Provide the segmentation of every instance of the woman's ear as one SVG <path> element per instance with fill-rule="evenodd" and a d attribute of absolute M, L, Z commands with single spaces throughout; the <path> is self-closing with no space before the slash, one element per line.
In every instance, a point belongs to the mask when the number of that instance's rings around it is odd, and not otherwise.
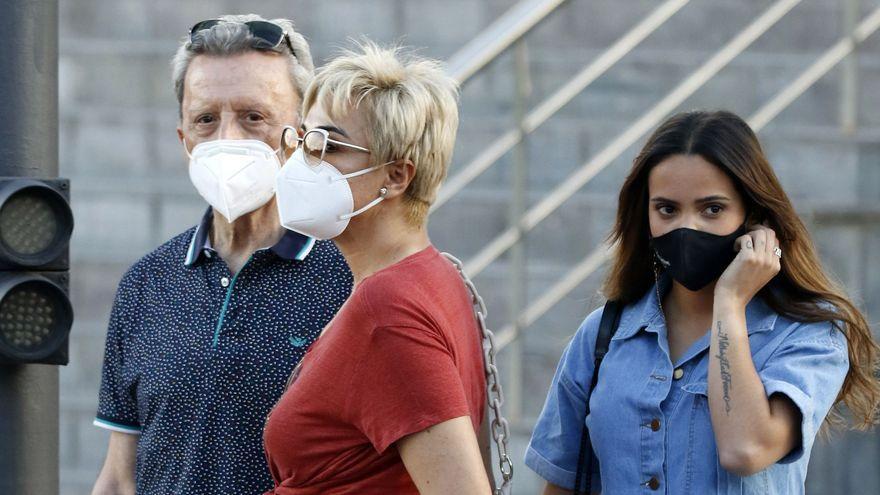
<path fill-rule="evenodd" d="M 411 160 L 407 159 L 399 159 L 385 165 L 386 177 L 384 186 L 387 190 L 386 198 L 392 198 L 404 194 L 410 184 L 415 176 L 416 170 L 415 166 Z"/>

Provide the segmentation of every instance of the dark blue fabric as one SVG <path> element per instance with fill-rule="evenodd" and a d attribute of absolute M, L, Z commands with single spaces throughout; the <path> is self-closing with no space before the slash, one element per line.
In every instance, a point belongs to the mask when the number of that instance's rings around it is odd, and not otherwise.
<path fill-rule="evenodd" d="M 109 324 L 96 426 L 139 435 L 136 472 L 137 494 L 259 494 L 273 486 L 263 452 L 262 432 L 266 415 L 280 396 L 290 372 L 349 295 L 352 283 L 351 273 L 338 250 L 330 241 L 317 241 L 289 231 L 275 246 L 257 251 L 235 276 L 209 246 L 207 234 L 212 217 L 209 211 L 198 226 L 176 237 L 136 263 L 122 278 Z"/>

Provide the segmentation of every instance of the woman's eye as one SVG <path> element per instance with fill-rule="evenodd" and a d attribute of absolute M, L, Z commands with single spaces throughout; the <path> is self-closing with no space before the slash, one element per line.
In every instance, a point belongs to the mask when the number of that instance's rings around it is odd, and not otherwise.
<path fill-rule="evenodd" d="M 708 214 L 714 216 L 719 214 L 723 211 L 723 207 L 719 205 L 711 205 L 706 208 L 705 211 Z"/>
<path fill-rule="evenodd" d="M 661 215 L 668 216 L 673 214 L 675 209 L 671 206 L 667 205 L 662 205 L 657 208 L 657 209 Z"/>

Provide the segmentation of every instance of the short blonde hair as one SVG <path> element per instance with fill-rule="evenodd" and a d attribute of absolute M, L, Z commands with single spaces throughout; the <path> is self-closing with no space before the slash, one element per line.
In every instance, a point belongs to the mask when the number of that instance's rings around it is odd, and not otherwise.
<path fill-rule="evenodd" d="M 408 207 L 407 220 L 418 227 L 425 223 L 429 210 L 446 175 L 453 151 L 458 122 L 458 87 L 456 82 L 446 74 L 439 61 L 417 57 L 411 53 L 404 53 L 400 47 L 384 48 L 369 41 L 356 43 L 355 49 L 347 51 L 318 70 L 304 97 L 302 114 L 306 115 L 316 102 L 322 102 L 330 118 L 340 118 L 353 108 L 361 111 L 371 138 L 371 164 L 375 165 L 393 160 L 408 159 L 415 165 L 416 173 L 405 194 L 404 200 Z"/>

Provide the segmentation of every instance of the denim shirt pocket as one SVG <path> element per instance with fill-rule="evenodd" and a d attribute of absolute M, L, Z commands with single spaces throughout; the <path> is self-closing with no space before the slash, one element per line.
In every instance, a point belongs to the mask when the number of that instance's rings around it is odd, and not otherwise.
<path fill-rule="evenodd" d="M 686 481 L 686 493 L 708 493 L 714 485 L 717 495 L 763 495 L 773 493 L 769 487 L 768 471 L 764 470 L 751 476 L 741 477 L 724 469 L 720 463 L 712 425 L 708 402 L 708 382 L 695 382 L 683 386 L 681 390 L 693 396 L 689 429 Z"/>

